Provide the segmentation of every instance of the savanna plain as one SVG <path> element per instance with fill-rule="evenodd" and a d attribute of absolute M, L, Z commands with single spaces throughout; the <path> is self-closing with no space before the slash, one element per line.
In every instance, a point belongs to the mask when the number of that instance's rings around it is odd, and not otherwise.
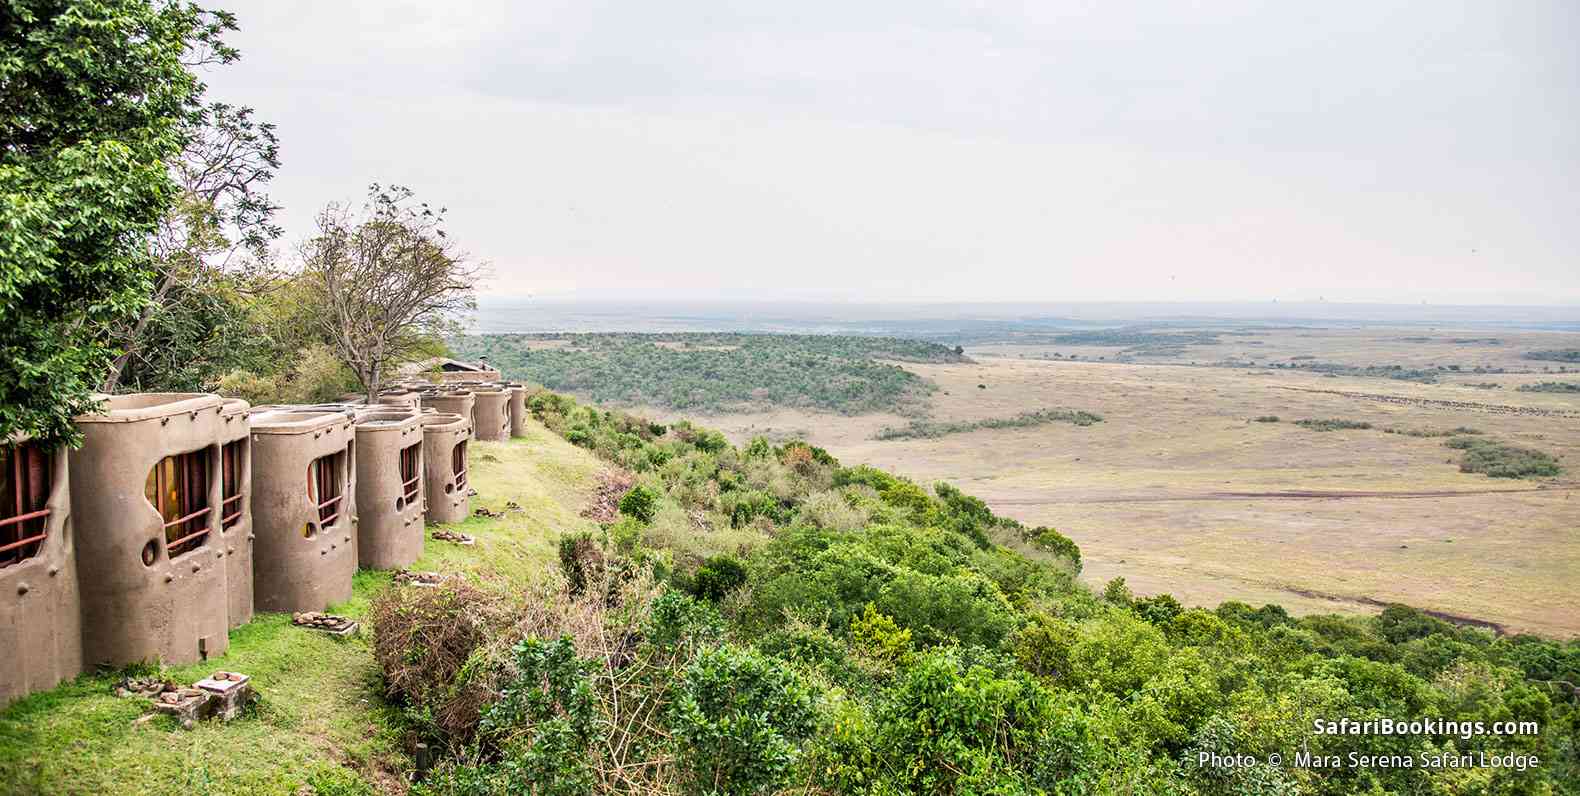
<path fill-rule="evenodd" d="M 1405 602 L 1460 622 L 1565 637 L 1580 635 L 1580 481 L 1580 393 L 1552 387 L 1580 382 L 1575 365 L 1526 355 L 1575 349 L 1580 334 L 1399 327 L 1245 327 L 1229 331 L 1174 329 L 1162 334 L 1193 343 L 1118 347 L 1100 335 L 993 340 L 964 346 L 965 362 L 892 362 L 934 385 L 909 411 L 856 414 L 770 406 L 740 406 L 703 412 L 648 405 L 640 410 L 659 418 L 689 417 L 743 442 L 756 435 L 806 439 L 850 463 L 868 463 L 925 481 L 950 481 L 1021 523 L 1055 526 L 1079 544 L 1086 559 L 1082 578 L 1097 586 L 1121 576 L 1137 594 L 1171 593 L 1185 603 L 1211 606 L 1228 599 L 1281 604 L 1293 612 L 1376 612 L 1384 603 Z M 1510 478 L 1461 471 L 1461 451 L 1446 445 L 1458 428 L 1477 438 L 1550 454 L 1563 468 L 1558 476 Z M 992 422 L 1055 407 L 1086 411 L 1104 418 L 1089 425 L 1049 422 L 991 428 Z M 944 432 L 882 438 L 920 421 Z M 1326 429 L 1303 421 L 1337 420 L 1371 427 Z"/>

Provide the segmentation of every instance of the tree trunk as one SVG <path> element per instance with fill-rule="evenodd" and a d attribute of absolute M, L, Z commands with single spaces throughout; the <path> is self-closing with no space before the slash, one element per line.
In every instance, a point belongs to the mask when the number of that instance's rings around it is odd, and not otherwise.
<path fill-rule="evenodd" d="M 130 358 L 136 352 L 138 339 L 147 325 L 155 311 L 161 306 L 174 281 L 170 275 L 164 274 L 155 293 L 139 312 L 138 319 L 123 340 L 123 351 L 114 361 L 99 391 L 108 394 L 113 392 L 118 385 L 124 369 Z"/>

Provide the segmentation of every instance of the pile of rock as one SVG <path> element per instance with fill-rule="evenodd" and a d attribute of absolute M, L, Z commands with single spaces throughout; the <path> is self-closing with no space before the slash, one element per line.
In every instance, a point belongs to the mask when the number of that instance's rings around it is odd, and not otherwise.
<path fill-rule="evenodd" d="M 358 629 L 358 623 L 348 618 L 330 614 L 310 611 L 293 613 L 293 624 L 302 627 L 340 636 L 350 635 Z"/>
<path fill-rule="evenodd" d="M 177 686 L 167 681 L 154 681 L 160 690 L 152 694 L 145 694 L 146 690 L 153 687 L 146 678 L 139 682 L 127 681 L 117 688 L 117 694 L 125 696 L 135 695 L 151 697 L 155 713 L 170 714 L 184 729 L 191 729 L 197 721 L 210 718 L 228 721 L 239 716 L 245 706 L 255 698 L 248 674 L 220 671 L 188 687 Z"/>
<path fill-rule="evenodd" d="M 474 539 L 466 534 L 445 530 L 437 530 L 432 533 L 432 539 L 443 541 L 448 541 L 456 544 L 465 545 L 471 545 L 475 543 Z"/>

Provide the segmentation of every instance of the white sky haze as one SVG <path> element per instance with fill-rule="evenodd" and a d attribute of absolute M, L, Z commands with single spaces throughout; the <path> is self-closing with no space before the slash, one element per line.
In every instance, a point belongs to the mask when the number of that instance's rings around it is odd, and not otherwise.
<path fill-rule="evenodd" d="M 328 201 L 359 201 L 368 182 L 402 183 L 451 210 L 450 232 L 494 269 L 487 294 L 575 297 L 730 298 L 887 301 L 1284 300 L 1548 304 L 1580 304 L 1580 4 L 1569 0 L 1358 2 L 830 2 L 322 2 L 255 0 L 226 4 L 239 15 L 242 62 L 207 75 L 211 97 L 250 106 L 280 127 L 283 167 L 272 188 L 291 240 L 308 235 L 313 212 Z"/>

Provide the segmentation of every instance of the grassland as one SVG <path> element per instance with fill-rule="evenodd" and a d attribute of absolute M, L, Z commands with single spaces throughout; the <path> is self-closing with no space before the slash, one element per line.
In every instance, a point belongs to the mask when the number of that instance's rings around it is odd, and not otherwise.
<path fill-rule="evenodd" d="M 466 358 L 485 358 L 510 378 L 523 379 L 607 405 L 656 405 L 679 411 L 721 411 L 768 406 L 798 407 L 847 414 L 896 409 L 904 411 L 920 406 L 934 387 L 893 362 L 944 363 L 964 361 L 955 349 L 936 344 L 890 338 L 816 335 L 691 334 L 477 335 L 452 340 L 453 351 Z"/>
<path fill-rule="evenodd" d="M 139 722 L 147 703 L 112 695 L 116 673 L 88 674 L 58 689 L 28 697 L 0 712 L 0 794 L 279 794 L 283 796 L 402 792 L 411 760 L 400 744 L 400 714 L 384 700 L 367 633 L 343 641 L 294 628 L 284 614 L 260 614 L 255 621 L 232 632 L 229 652 L 215 660 L 167 670 L 177 682 L 190 682 L 221 668 L 251 674 L 263 698 L 257 708 L 227 725 L 207 722 L 188 732 L 164 717 Z M 535 425 L 529 437 L 504 443 L 475 442 L 472 482 L 480 494 L 472 504 L 500 512 L 508 500 L 524 508 L 496 519 L 472 518 L 454 527 L 478 539 L 476 546 L 458 546 L 430 539 L 416 569 L 455 573 L 472 579 L 495 575 L 523 584 L 554 570 L 556 538 L 596 526 L 576 514 L 604 467 L 592 456 Z M 333 611 L 362 618 L 373 596 L 390 582 L 388 573 L 359 572 L 353 599 Z"/>
<path fill-rule="evenodd" d="M 983 498 L 997 511 L 1029 524 L 1057 526 L 1081 546 L 1087 565 L 1082 577 L 1094 585 L 1122 575 L 1140 593 L 1170 592 L 1189 604 L 1215 605 L 1225 599 L 1278 602 L 1297 612 L 1376 611 L 1375 601 L 1391 600 L 1563 638 L 1580 634 L 1580 403 L 1574 395 L 1517 391 L 1517 385 L 1543 381 L 1541 371 L 1449 378 L 1434 385 L 1291 369 L 1188 367 L 1188 359 L 1171 358 L 1154 364 L 1096 361 L 1096 350 L 1045 346 L 986 346 L 967 350 L 974 362 L 906 365 L 908 369 L 938 385 L 926 405 L 929 422 L 967 424 L 1012 416 L 1053 402 L 1101 413 L 1105 422 L 1084 428 L 1059 423 L 920 439 L 876 441 L 883 427 L 905 426 L 912 418 L 876 413 L 852 418 L 776 407 L 742 414 L 708 413 L 697 420 L 743 441 L 753 435 L 804 436 L 849 463 L 866 462 L 923 480 L 947 480 Z M 1365 366 L 1376 361 L 1416 367 L 1455 364 L 1530 371 L 1522 351 L 1573 345 L 1574 335 L 1501 332 L 1496 338 L 1463 331 L 1435 331 L 1422 343 L 1414 330 L 1266 330 L 1257 338 L 1226 337 L 1204 357 L 1258 350 L 1286 359 L 1303 354 Z M 1503 479 L 1460 471 L 1464 452 L 1445 448 L 1443 432 L 1466 426 L 1489 439 L 1552 456 L 1568 472 L 1556 478 Z M 1291 420 L 1339 418 L 1375 427 L 1371 432 L 1322 433 L 1297 426 Z M 1055 352 L 1082 354 L 1082 361 L 1045 358 Z M 1490 393 L 1471 384 L 1492 381 L 1506 388 Z"/>

